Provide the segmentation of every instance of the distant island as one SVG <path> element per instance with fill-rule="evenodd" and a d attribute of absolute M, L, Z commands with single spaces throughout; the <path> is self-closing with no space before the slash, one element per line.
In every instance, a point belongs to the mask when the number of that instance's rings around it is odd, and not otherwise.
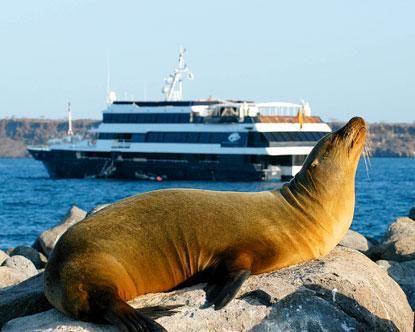
<path fill-rule="evenodd" d="M 67 121 L 63 119 L 59 120 L 43 119 L 17 118 L 9 118 L 5 119 L 0 119 L 0 157 L 30 157 L 26 150 L 26 145 L 46 144 L 49 139 L 62 137 L 66 135 L 67 127 Z M 372 157 L 415 157 L 415 122 L 413 123 L 369 123 L 369 136 L 367 145 L 371 148 Z M 73 128 L 75 133 L 83 136 L 87 135 L 88 129 L 99 126 L 100 120 L 85 119 L 73 120 Z M 335 130 L 345 123 L 339 122 L 329 122 L 328 124 Z"/>

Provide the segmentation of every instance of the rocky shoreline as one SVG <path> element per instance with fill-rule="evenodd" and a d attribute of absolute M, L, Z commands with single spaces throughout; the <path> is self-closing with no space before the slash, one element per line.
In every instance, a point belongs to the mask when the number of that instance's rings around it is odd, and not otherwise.
<path fill-rule="evenodd" d="M 50 119 L 12 118 L 0 119 L 0 157 L 28 157 L 29 155 L 26 149 L 26 145 L 31 145 L 46 144 L 49 139 L 54 138 L 61 138 L 66 136 L 67 128 L 67 120 L 63 119 L 58 120 Z M 371 149 L 371 155 L 374 157 L 415 157 L 415 123 L 369 123 L 369 129 L 368 144 Z M 100 121 L 92 119 L 79 119 L 73 121 L 73 128 L 76 134 L 88 137 L 88 130 L 99 125 Z M 334 130 L 342 127 L 345 123 L 337 121 L 332 121 L 327 123 Z"/>
<path fill-rule="evenodd" d="M 329 255 L 313 261 L 293 266 L 274 272 L 250 277 L 242 287 L 236 298 L 224 310 L 201 309 L 205 299 L 203 285 L 167 293 L 149 294 L 130 301 L 135 308 L 156 305 L 183 304 L 173 316 L 159 318 L 158 322 L 171 331 L 301 331 L 305 330 L 322 331 L 414 331 L 415 291 L 415 208 L 412 208 L 408 217 L 401 217 L 390 224 L 381 242 L 374 243 L 355 231 L 350 230 L 342 241 Z M 113 326 L 93 324 L 72 320 L 51 307 L 43 294 L 43 272 L 47 259 L 59 237 L 72 225 L 83 220 L 87 216 L 86 212 L 73 206 L 63 220 L 52 228 L 43 232 L 31 247 L 19 246 L 0 253 L 0 327 L 4 332 L 37 331 L 117 331 Z M 93 213 L 106 206 L 99 206 L 89 213 Z"/>

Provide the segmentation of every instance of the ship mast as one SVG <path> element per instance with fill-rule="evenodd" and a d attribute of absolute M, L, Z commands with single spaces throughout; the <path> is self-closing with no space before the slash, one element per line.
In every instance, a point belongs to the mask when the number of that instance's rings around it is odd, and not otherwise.
<path fill-rule="evenodd" d="M 165 84 L 162 90 L 165 96 L 165 100 L 170 101 L 178 101 L 183 100 L 183 77 L 182 79 L 183 74 L 187 74 L 187 78 L 192 81 L 193 75 L 188 68 L 184 61 L 184 55 L 187 49 L 181 48 L 179 52 L 179 65 L 169 77 L 165 79 Z"/>
<path fill-rule="evenodd" d="M 72 122 L 71 111 L 71 104 L 72 103 L 68 102 L 68 128 L 67 135 L 69 136 L 73 136 Z"/>

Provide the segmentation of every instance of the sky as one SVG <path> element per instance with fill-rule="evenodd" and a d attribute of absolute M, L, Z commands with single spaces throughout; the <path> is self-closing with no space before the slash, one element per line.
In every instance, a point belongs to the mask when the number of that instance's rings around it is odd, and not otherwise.
<path fill-rule="evenodd" d="M 73 117 L 100 119 L 102 110 L 106 107 L 107 75 L 109 66 L 111 89 L 117 93 L 118 99 L 161 100 L 163 81 L 177 65 L 179 47 L 187 48 L 186 61 L 194 76 L 194 81 L 184 81 L 185 99 L 214 97 L 222 99 L 240 99 L 260 101 L 281 101 L 298 102 L 302 99 L 310 103 L 312 114 L 321 116 L 325 120 L 345 120 L 356 115 L 364 117 L 368 122 L 415 122 L 415 25 L 414 21 L 415 1 L 333 0 L 248 1 L 240 0 L 178 1 L 100 0 L 16 0 L 0 2 L 0 117 L 62 118 L 66 116 L 67 101 L 71 101 Z"/>

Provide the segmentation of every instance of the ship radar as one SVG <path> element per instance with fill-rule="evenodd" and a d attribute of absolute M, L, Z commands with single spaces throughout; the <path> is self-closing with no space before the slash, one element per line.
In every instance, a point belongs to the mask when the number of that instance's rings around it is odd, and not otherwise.
<path fill-rule="evenodd" d="M 187 49 L 181 48 L 179 54 L 179 65 L 169 77 L 165 79 L 165 84 L 162 90 L 165 96 L 165 100 L 170 101 L 178 101 L 183 100 L 183 75 L 187 74 L 186 78 L 193 81 L 193 74 L 186 65 L 184 61 L 184 55 Z"/>

